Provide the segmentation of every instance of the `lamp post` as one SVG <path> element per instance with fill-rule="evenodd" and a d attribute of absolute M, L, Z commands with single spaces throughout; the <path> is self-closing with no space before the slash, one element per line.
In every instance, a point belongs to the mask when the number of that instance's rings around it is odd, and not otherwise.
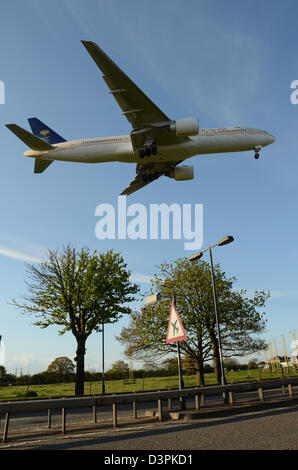
<path fill-rule="evenodd" d="M 104 372 L 104 316 L 102 319 L 102 394 L 105 394 L 105 389 Z"/>
<path fill-rule="evenodd" d="M 230 243 L 234 241 L 234 238 L 231 236 L 226 236 L 219 241 L 215 244 L 210 246 L 205 250 L 197 253 L 189 257 L 189 261 L 193 262 L 201 258 L 206 251 L 210 252 L 209 253 L 211 269 L 211 274 L 213 297 L 216 323 L 218 339 L 219 356 L 220 360 L 221 378 L 221 385 L 225 385 L 226 381 L 224 373 L 224 367 L 223 360 L 222 347 L 220 329 L 218 315 L 218 307 L 217 302 L 216 289 L 214 277 L 214 271 L 212 253 L 212 249 L 216 246 L 222 246 Z M 223 396 L 225 404 L 228 402 L 226 393 L 224 391 Z"/>

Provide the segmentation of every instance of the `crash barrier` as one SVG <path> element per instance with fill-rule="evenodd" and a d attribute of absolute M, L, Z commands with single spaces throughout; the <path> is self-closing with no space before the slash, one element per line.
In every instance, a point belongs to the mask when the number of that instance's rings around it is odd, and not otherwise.
<path fill-rule="evenodd" d="M 263 391 L 281 388 L 283 395 L 286 395 L 286 388 L 290 397 L 294 397 L 293 387 L 298 385 L 298 377 L 290 377 L 288 378 L 230 384 L 223 385 L 201 386 L 179 390 L 164 390 L 145 392 L 135 392 L 127 394 L 118 394 L 76 397 L 23 401 L 7 402 L 0 402 L 0 416 L 5 416 L 2 443 L 7 442 L 10 416 L 14 414 L 22 413 L 23 414 L 48 410 L 48 428 L 51 428 L 51 414 L 52 410 L 61 410 L 62 421 L 61 426 L 62 436 L 66 433 L 66 409 L 91 408 L 93 416 L 93 422 L 97 423 L 97 407 L 112 406 L 112 413 L 113 427 L 117 428 L 117 406 L 123 404 L 132 404 L 132 418 L 137 419 L 137 403 L 142 403 L 157 402 L 158 416 L 159 421 L 163 421 L 164 416 L 163 409 L 163 401 L 168 400 L 168 408 L 171 409 L 172 400 L 177 399 L 182 400 L 194 398 L 195 409 L 199 410 L 204 403 L 205 397 L 212 396 L 224 396 L 228 397 L 228 403 L 231 407 L 235 402 L 235 394 L 257 391 L 260 402 L 265 400 Z"/>

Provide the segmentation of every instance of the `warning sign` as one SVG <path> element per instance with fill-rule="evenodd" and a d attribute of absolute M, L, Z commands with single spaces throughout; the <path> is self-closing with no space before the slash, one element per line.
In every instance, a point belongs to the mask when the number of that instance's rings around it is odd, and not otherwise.
<path fill-rule="evenodd" d="M 176 309 L 176 307 L 174 301 L 172 301 L 170 312 L 169 320 L 166 338 L 166 343 L 170 343 L 175 342 L 186 340 L 186 334 L 180 318 Z"/>

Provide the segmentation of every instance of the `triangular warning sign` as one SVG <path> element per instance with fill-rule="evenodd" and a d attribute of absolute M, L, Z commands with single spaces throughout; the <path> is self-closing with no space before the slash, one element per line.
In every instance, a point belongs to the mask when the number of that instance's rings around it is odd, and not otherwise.
<path fill-rule="evenodd" d="M 176 309 L 176 307 L 174 301 L 172 301 L 170 312 L 169 320 L 166 338 L 166 343 L 170 343 L 180 341 L 186 340 L 186 334 L 180 318 Z"/>

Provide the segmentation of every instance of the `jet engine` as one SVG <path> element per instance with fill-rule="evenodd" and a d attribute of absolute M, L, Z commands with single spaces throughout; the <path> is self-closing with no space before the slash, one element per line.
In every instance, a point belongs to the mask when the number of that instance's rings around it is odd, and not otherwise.
<path fill-rule="evenodd" d="M 175 179 L 177 181 L 181 181 L 190 180 L 194 178 L 194 168 L 191 166 L 184 165 L 175 168 L 170 172 L 168 176 L 171 178 Z"/>
<path fill-rule="evenodd" d="M 194 118 L 182 118 L 184 119 L 180 119 L 173 121 L 170 125 L 170 131 L 174 133 L 178 136 L 190 136 L 197 135 L 199 132 L 199 123 L 198 119 Z"/>

